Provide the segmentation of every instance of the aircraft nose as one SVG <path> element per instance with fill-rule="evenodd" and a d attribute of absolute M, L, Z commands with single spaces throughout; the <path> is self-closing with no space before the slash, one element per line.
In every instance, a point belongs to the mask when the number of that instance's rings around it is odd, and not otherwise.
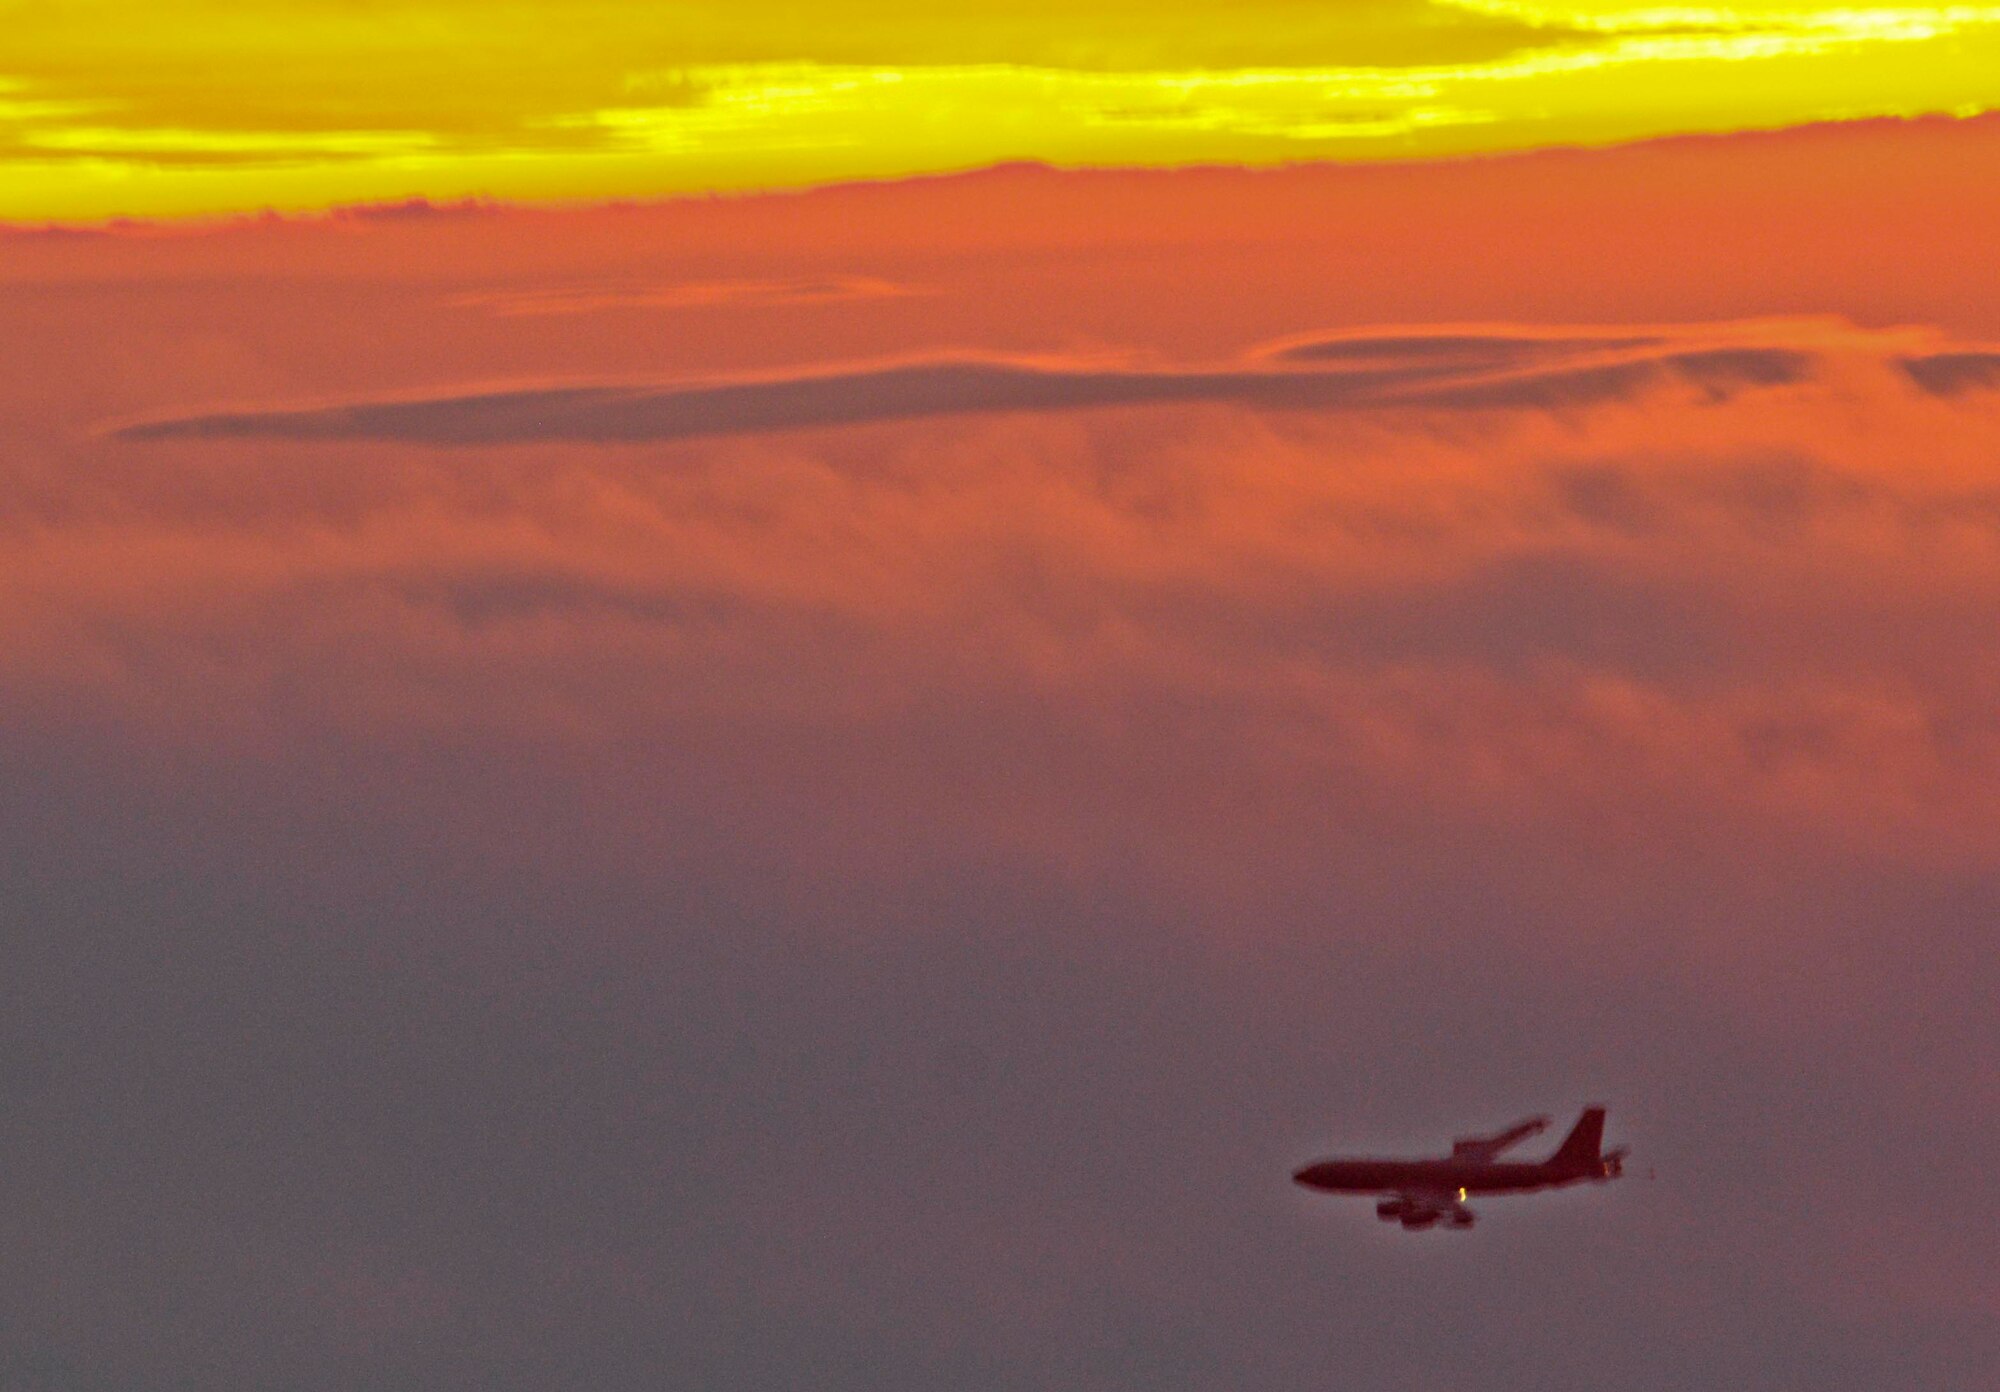
<path fill-rule="evenodd" d="M 1323 1163 L 1313 1163 L 1302 1166 L 1292 1173 L 1293 1182 L 1302 1186 L 1316 1188 L 1321 1187 L 1324 1168 Z"/>

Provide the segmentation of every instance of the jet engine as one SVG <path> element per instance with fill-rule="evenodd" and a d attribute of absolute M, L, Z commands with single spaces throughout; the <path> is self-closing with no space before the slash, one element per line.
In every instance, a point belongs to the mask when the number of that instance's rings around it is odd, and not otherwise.
<path fill-rule="evenodd" d="M 1376 1207 L 1377 1216 L 1384 1221 L 1393 1221 L 1401 1218 L 1408 1209 L 1407 1201 L 1400 1198 L 1393 1198 L 1379 1201 Z"/>

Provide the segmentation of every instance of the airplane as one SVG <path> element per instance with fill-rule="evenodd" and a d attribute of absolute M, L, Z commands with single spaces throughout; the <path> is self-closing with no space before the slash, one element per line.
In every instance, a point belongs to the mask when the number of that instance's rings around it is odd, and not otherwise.
<path fill-rule="evenodd" d="M 1492 1136 L 1456 1139 L 1449 1157 L 1418 1159 L 1326 1159 L 1307 1164 L 1292 1175 L 1296 1184 L 1327 1193 L 1390 1195 L 1375 1206 L 1383 1222 L 1400 1222 L 1407 1231 L 1443 1226 L 1451 1231 L 1473 1227 L 1477 1215 L 1463 1204 L 1469 1195 L 1527 1192 L 1620 1178 L 1628 1146 L 1601 1153 L 1605 1110 L 1602 1106 L 1587 1106 L 1556 1152 L 1539 1163 L 1501 1160 L 1500 1155 L 1523 1140 L 1548 1129 L 1547 1116 L 1530 1117 Z"/>

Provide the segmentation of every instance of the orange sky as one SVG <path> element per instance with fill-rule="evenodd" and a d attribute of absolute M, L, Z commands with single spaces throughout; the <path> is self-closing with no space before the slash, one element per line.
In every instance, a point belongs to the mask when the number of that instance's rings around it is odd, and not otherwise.
<path fill-rule="evenodd" d="M 661 7 L 626 1 L 368 4 L 313 0 L 260 3 L 0 0 L 0 218 L 25 221 L 203 214 L 408 198 L 584 201 L 816 183 L 1031 160 L 1086 166 L 1409 158 L 1885 115 L 1974 114 L 2000 101 L 2000 10 L 1986 4 L 1849 6 L 1753 0 L 1717 7 L 1650 7 L 1605 0 L 1543 5 L 1504 0 L 1278 0 L 1158 7 L 1131 3 L 923 5 L 884 0 L 830 7 L 771 0 Z"/>

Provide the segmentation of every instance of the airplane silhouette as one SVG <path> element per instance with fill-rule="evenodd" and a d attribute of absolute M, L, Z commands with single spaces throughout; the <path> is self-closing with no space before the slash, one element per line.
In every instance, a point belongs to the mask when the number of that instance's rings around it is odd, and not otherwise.
<path fill-rule="evenodd" d="M 1493 1136 L 1462 1138 L 1454 1142 L 1450 1157 L 1422 1159 L 1327 1159 L 1304 1165 L 1293 1174 L 1295 1183 L 1328 1193 L 1390 1195 L 1376 1205 L 1381 1221 L 1400 1221 L 1405 1230 L 1421 1230 L 1442 1224 L 1449 1229 L 1471 1228 L 1477 1216 L 1463 1204 L 1469 1195 L 1529 1192 L 1587 1181 L 1600 1182 L 1621 1177 L 1627 1146 L 1601 1153 L 1605 1108 L 1588 1106 L 1555 1153 L 1539 1163 L 1502 1161 L 1499 1155 L 1526 1138 L 1546 1130 L 1550 1123 L 1546 1116 L 1531 1117 Z"/>

